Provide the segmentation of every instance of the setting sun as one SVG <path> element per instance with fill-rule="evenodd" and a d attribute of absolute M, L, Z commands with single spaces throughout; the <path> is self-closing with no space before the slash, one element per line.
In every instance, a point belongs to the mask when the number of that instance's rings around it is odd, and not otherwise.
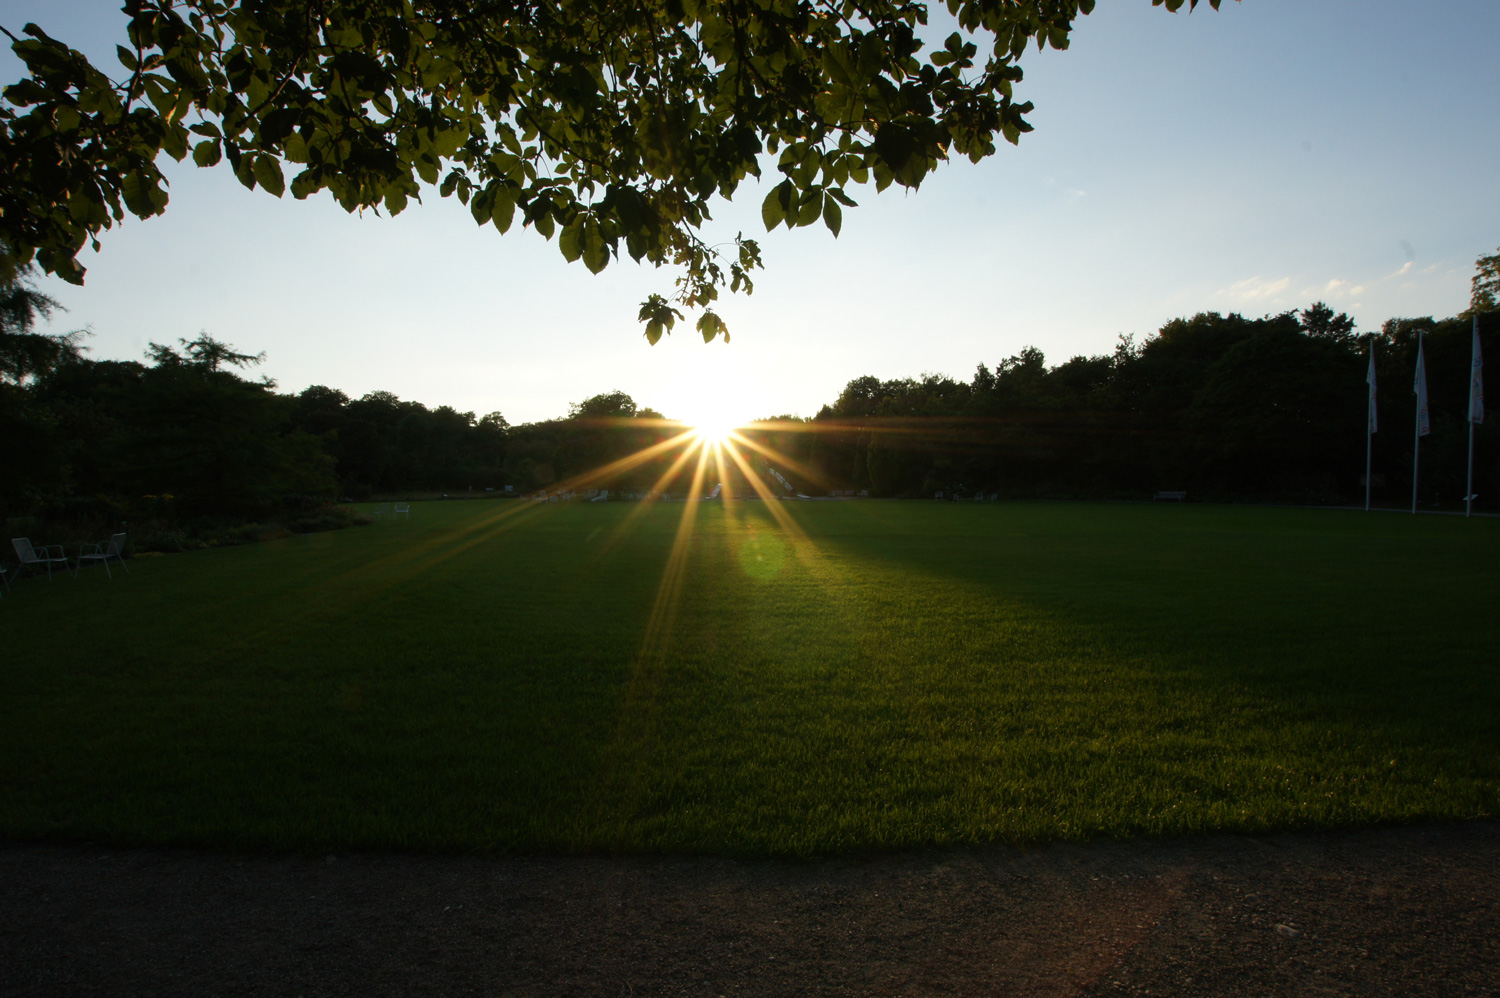
<path fill-rule="evenodd" d="M 693 421 L 690 424 L 695 435 L 706 443 L 711 444 L 722 444 L 727 441 L 736 429 L 743 425 L 743 421 L 735 420 L 731 418 L 719 416 Z"/>
<path fill-rule="evenodd" d="M 745 383 L 733 369 L 719 369 L 714 375 L 682 386 L 663 400 L 663 410 L 666 416 L 689 428 L 695 438 L 707 444 L 722 444 L 737 430 L 743 428 L 755 419 L 757 402 L 753 400 L 751 386 Z"/>

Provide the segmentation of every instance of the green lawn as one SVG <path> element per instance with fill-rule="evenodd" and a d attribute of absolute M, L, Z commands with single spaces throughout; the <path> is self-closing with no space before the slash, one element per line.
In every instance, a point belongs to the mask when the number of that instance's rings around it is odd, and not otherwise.
<path fill-rule="evenodd" d="M 415 503 L 412 519 L 252 546 L 133 560 L 130 577 L 21 581 L 0 607 L 0 836 L 306 849 L 361 848 L 527 851 L 707 851 L 743 855 L 802 855 L 931 844 L 1290 828 L 1493 816 L 1500 812 L 1499 521 L 1334 511 L 1163 505 L 866 503 L 783 503 L 806 536 L 786 532 L 762 503 L 635 506 L 628 504 Z M 685 510 L 698 515 L 679 559 L 670 555 Z"/>

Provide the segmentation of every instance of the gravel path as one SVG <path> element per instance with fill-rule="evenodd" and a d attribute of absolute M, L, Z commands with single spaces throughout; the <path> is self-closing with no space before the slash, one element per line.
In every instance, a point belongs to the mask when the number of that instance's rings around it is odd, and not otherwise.
<path fill-rule="evenodd" d="M 1500 824 L 1472 824 L 1251 838 L 1227 836 L 1044 847 L 972 849 L 803 863 L 685 858 L 482 858 L 382 855 L 295 857 L 0 843 L 0 996 L 404 995 L 774 996 L 785 995 L 1500 995 Z"/>

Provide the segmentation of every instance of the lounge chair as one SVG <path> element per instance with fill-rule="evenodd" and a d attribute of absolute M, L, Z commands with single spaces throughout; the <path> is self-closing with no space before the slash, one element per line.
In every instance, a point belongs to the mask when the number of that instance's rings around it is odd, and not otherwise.
<path fill-rule="evenodd" d="M 12 538 L 12 545 L 21 562 L 12 578 L 18 577 L 28 566 L 46 565 L 49 581 L 51 580 L 53 565 L 59 565 L 66 571 L 68 567 L 68 560 L 61 545 L 52 545 L 42 546 L 39 552 L 27 538 Z"/>
<path fill-rule="evenodd" d="M 129 570 L 123 560 L 122 553 L 127 535 L 123 532 L 114 534 L 107 542 L 99 544 L 86 544 L 82 546 L 74 570 L 75 579 L 86 561 L 98 561 L 103 563 L 108 577 L 112 580 L 112 573 L 109 567 L 109 559 L 113 558 L 129 574 Z"/>

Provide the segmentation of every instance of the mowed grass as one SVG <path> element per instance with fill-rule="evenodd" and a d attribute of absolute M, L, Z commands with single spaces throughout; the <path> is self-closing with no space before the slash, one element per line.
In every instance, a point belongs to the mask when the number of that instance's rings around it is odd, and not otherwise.
<path fill-rule="evenodd" d="M 789 532 L 763 503 L 637 505 L 452 502 L 415 504 L 411 520 L 251 546 L 135 560 L 130 577 L 21 582 L 0 606 L 0 836 L 309 850 L 368 848 L 499 851 L 704 851 L 737 855 L 807 855 L 940 844 L 1298 828 L 1494 816 L 1500 808 L 1500 617 L 1495 608 L 1500 521 L 1337 511 L 1190 506 L 851 502 L 782 504 L 798 526 Z"/>

